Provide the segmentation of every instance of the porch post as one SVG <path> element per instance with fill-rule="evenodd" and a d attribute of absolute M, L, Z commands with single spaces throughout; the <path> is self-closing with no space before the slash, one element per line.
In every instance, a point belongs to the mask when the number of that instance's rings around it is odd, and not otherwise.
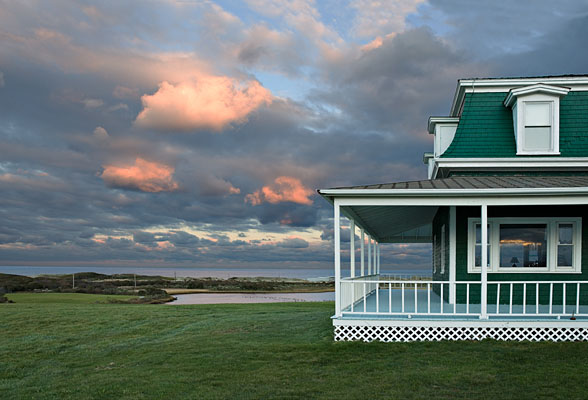
<path fill-rule="evenodd" d="M 450 292 L 450 303 L 455 305 L 456 299 L 456 233 L 456 206 L 450 206 L 449 223 L 449 270 Z"/>
<path fill-rule="evenodd" d="M 334 250 L 335 272 L 335 302 L 336 312 L 335 314 L 337 317 L 341 316 L 341 303 L 340 299 L 341 295 L 341 263 L 340 240 L 340 206 L 338 201 L 335 197 L 334 202 Z"/>
<path fill-rule="evenodd" d="M 372 270 L 371 267 L 371 263 L 372 259 L 371 254 L 371 238 L 368 234 L 367 238 L 368 250 L 368 256 L 367 254 L 368 262 L 368 275 L 371 275 Z"/>
<path fill-rule="evenodd" d="M 361 236 L 361 276 L 365 275 L 364 261 L 365 255 L 364 257 L 365 238 L 365 236 L 363 228 L 360 228 Z"/>
<path fill-rule="evenodd" d="M 377 259 L 376 255 L 377 251 L 377 242 L 374 238 L 373 245 L 373 273 L 376 274 L 377 272 Z"/>
<path fill-rule="evenodd" d="M 483 204 L 481 207 L 481 250 L 482 254 L 481 256 L 482 260 L 481 271 L 481 312 L 480 319 L 488 319 L 487 312 L 487 272 L 488 256 L 487 252 L 488 248 L 487 244 L 488 240 L 488 228 L 487 209 L 487 205 Z"/>
<path fill-rule="evenodd" d="M 380 243 L 378 243 L 377 248 L 377 273 L 380 274 Z"/>
<path fill-rule="evenodd" d="M 353 278 L 355 277 L 355 223 L 353 219 L 351 219 L 350 222 L 350 277 Z"/>

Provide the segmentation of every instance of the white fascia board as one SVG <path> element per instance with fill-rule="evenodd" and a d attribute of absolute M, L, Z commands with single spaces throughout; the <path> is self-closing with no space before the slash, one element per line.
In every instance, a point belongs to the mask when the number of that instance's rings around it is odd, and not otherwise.
<path fill-rule="evenodd" d="M 466 79 L 458 80 L 458 84 L 454 96 L 450 113 L 451 116 L 458 116 L 466 92 L 507 92 L 516 87 L 533 85 L 543 83 L 547 83 L 551 85 L 559 85 L 568 87 L 573 91 L 584 91 L 588 90 L 588 76 L 579 76 L 577 77 L 558 77 L 503 79 Z"/>
<path fill-rule="evenodd" d="M 570 90 L 570 88 L 549 85 L 539 84 L 534 84 L 536 85 L 526 86 L 510 90 L 508 95 L 504 101 L 504 105 L 507 107 L 511 106 L 518 96 L 525 96 L 536 93 L 544 93 L 549 95 L 558 96 L 565 96 Z"/>
<path fill-rule="evenodd" d="M 501 167 L 530 168 L 544 168 L 549 167 L 572 168 L 583 167 L 588 168 L 588 157 L 518 157 L 514 158 L 435 158 L 435 162 L 438 164 L 439 168 L 466 168 L 470 167 L 477 168 L 497 168 Z"/>
<path fill-rule="evenodd" d="M 434 134 L 435 132 L 435 125 L 438 124 L 455 124 L 459 123 L 460 118 L 458 117 L 436 117 L 430 116 L 428 122 L 428 133 L 430 134 Z"/>
<path fill-rule="evenodd" d="M 588 195 L 588 187 L 558 187 L 554 188 L 495 188 L 473 189 L 328 189 L 320 190 L 320 194 L 324 196 L 341 197 L 361 197 L 365 196 L 386 197 L 416 197 L 420 198 L 429 197 L 481 197 L 530 196 L 553 195 L 561 196 Z"/>
<path fill-rule="evenodd" d="M 470 196 L 458 195 L 432 195 L 428 196 L 416 195 L 396 196 L 388 195 L 372 196 L 366 195 L 362 197 L 357 197 L 341 195 L 336 196 L 338 204 L 345 207 L 364 206 L 472 206 L 543 206 L 566 205 L 588 205 L 588 188 L 584 188 L 584 192 L 577 195 L 565 194 L 545 194 L 525 195 L 520 193 L 509 196 L 506 195 L 492 196 L 488 192 Z"/>

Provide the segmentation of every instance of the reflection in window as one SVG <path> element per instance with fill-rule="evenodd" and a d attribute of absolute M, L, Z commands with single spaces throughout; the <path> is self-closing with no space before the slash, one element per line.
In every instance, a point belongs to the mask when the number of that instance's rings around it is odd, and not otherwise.
<path fill-rule="evenodd" d="M 547 224 L 500 224 L 500 240 L 499 244 L 500 250 L 500 267 L 505 268 L 547 268 Z"/>
<path fill-rule="evenodd" d="M 475 234 L 476 238 L 475 245 L 475 267 L 481 267 L 482 263 L 482 256 L 481 249 L 482 245 L 481 236 L 481 224 L 475 224 Z M 487 265 L 491 264 L 490 263 L 491 246 L 490 243 L 491 231 L 491 227 L 492 226 L 488 225 L 488 230 L 487 241 L 488 245 L 487 250 Z"/>
<path fill-rule="evenodd" d="M 567 223 L 559 223 L 558 226 L 558 234 L 557 257 L 557 267 L 573 267 L 573 224 Z"/>

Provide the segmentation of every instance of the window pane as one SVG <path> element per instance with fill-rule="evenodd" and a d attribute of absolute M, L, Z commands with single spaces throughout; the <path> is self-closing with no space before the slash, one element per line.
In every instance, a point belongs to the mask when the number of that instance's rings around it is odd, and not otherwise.
<path fill-rule="evenodd" d="M 475 240 L 476 244 L 481 244 L 481 224 L 476 224 L 475 227 L 475 234 L 476 238 Z M 487 242 L 489 245 L 490 241 L 490 225 L 488 225 L 488 233 Z"/>
<path fill-rule="evenodd" d="M 526 150 L 551 150 L 551 127 L 530 127 L 526 126 L 525 129 L 525 133 L 524 146 Z"/>
<path fill-rule="evenodd" d="M 481 256 L 481 244 L 477 244 L 475 247 L 475 267 L 481 267 L 482 263 Z M 489 245 L 487 248 L 487 265 L 490 264 L 490 258 L 491 248 Z"/>
<path fill-rule="evenodd" d="M 572 244 L 573 232 L 573 225 L 571 224 L 559 224 L 559 243 L 562 244 Z"/>
<path fill-rule="evenodd" d="M 525 126 L 551 126 L 551 112 L 550 103 L 544 102 L 525 102 Z"/>
<path fill-rule="evenodd" d="M 540 267 L 545 268 L 547 265 L 547 224 L 501 224 L 500 229 L 500 267 L 505 268 L 535 268 Z"/>
<path fill-rule="evenodd" d="M 565 266 L 570 267 L 573 265 L 572 263 L 573 245 L 558 245 L 558 249 L 557 264 L 559 266 Z"/>

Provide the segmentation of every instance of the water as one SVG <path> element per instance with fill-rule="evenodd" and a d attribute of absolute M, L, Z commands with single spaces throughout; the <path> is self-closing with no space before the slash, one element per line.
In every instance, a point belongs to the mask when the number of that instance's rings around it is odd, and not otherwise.
<path fill-rule="evenodd" d="M 335 292 L 323 292 L 321 293 L 202 293 L 192 294 L 174 295 L 177 300 L 165 304 L 174 305 L 201 304 L 216 304 L 239 303 L 263 303 L 286 302 L 306 302 L 331 301 L 335 300 Z"/>

